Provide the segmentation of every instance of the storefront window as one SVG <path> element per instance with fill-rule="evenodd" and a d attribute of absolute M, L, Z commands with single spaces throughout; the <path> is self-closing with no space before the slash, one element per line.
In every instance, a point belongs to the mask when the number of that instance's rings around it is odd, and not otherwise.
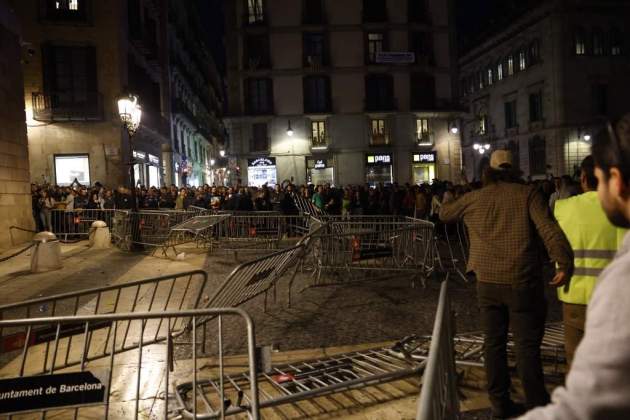
<path fill-rule="evenodd" d="M 271 187 L 275 186 L 277 182 L 276 160 L 272 157 L 260 157 L 262 158 L 248 159 L 248 185 L 251 186 L 260 187 L 266 184 Z"/>
<path fill-rule="evenodd" d="M 159 168 L 156 166 L 149 166 L 148 169 L 149 181 L 149 185 L 147 186 L 153 186 L 158 188 L 161 186 L 160 183 Z"/>
<path fill-rule="evenodd" d="M 57 155 L 54 157 L 55 161 L 55 177 L 57 185 L 63 186 L 72 184 L 75 180 L 83 185 L 90 185 L 89 155 Z"/>
<path fill-rule="evenodd" d="M 384 184 L 391 184 L 393 181 L 393 160 L 391 154 L 376 154 L 374 155 L 370 154 L 366 156 L 366 180 L 369 185 L 373 187 L 381 183 Z"/>
<path fill-rule="evenodd" d="M 323 185 L 327 184 L 334 185 L 334 171 L 332 166 L 332 162 L 328 159 L 313 159 L 309 158 L 307 161 L 307 181 L 312 184 L 317 185 Z"/>
<path fill-rule="evenodd" d="M 424 152 L 420 153 L 414 153 L 412 156 L 412 175 L 414 183 L 418 185 L 426 183 L 431 184 L 436 177 L 436 164 L 437 160 L 435 152 Z"/>

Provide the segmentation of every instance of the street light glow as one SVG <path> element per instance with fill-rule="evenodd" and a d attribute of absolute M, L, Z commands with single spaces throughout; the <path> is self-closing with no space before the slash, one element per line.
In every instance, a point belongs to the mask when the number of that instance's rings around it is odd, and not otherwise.
<path fill-rule="evenodd" d="M 476 143 L 473 145 L 473 149 L 478 151 L 481 155 L 485 154 L 485 152 L 490 150 L 491 146 L 490 144 L 480 144 Z"/>
<path fill-rule="evenodd" d="M 287 134 L 289 137 L 293 136 L 294 132 L 291 126 L 291 122 L 289 119 L 288 122 Z"/>
<path fill-rule="evenodd" d="M 583 139 L 586 141 L 590 141 L 591 139 L 591 135 L 587 133 L 585 135 L 584 133 Z"/>
<path fill-rule="evenodd" d="M 225 150 L 220 150 L 220 151 L 219 153 L 221 157 L 224 157 L 225 155 Z"/>
<path fill-rule="evenodd" d="M 458 127 L 454 126 L 452 128 L 451 126 L 450 132 L 453 134 L 458 134 L 459 130 Z"/>

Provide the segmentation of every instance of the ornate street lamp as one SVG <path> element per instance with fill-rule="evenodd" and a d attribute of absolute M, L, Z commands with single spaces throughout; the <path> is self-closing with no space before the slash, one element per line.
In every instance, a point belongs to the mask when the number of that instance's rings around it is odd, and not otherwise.
<path fill-rule="evenodd" d="M 138 204 L 136 198 L 136 192 L 134 166 L 135 162 L 133 153 L 134 149 L 133 144 L 133 138 L 137 131 L 140 125 L 142 115 L 142 111 L 138 101 L 139 101 L 137 96 L 132 94 L 127 94 L 120 97 L 117 102 L 118 106 L 118 111 L 121 122 L 128 134 L 129 148 L 129 175 L 127 179 L 131 182 L 130 188 L 131 192 L 132 208 L 134 212 L 138 212 Z"/>
<path fill-rule="evenodd" d="M 481 155 L 485 154 L 486 151 L 490 150 L 491 147 L 490 144 L 480 144 L 476 143 L 473 145 L 473 149 L 478 151 Z"/>
<path fill-rule="evenodd" d="M 294 132 L 291 126 L 291 122 L 292 121 L 288 120 L 288 127 L 286 132 L 289 137 L 293 136 Z"/>

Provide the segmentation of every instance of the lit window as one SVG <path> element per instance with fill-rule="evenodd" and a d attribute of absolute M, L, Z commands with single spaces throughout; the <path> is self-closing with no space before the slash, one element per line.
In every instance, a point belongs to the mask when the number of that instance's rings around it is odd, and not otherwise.
<path fill-rule="evenodd" d="M 524 50 L 523 50 L 519 52 L 519 70 L 523 71 L 524 70 L 526 69 L 526 55 Z"/>
<path fill-rule="evenodd" d="M 316 147 L 321 146 L 325 146 L 327 142 L 326 139 L 326 126 L 325 121 L 311 121 L 312 133 L 312 146 Z"/>
<path fill-rule="evenodd" d="M 487 132 L 487 116 L 485 115 L 481 115 L 479 118 L 479 135 L 485 135 Z"/>
<path fill-rule="evenodd" d="M 593 34 L 593 54 L 597 56 L 599 56 L 604 55 L 603 34 L 600 29 L 594 29 Z"/>
<path fill-rule="evenodd" d="M 247 0 L 248 6 L 248 21 L 250 24 L 259 23 L 264 21 L 263 6 L 262 0 Z"/>
<path fill-rule="evenodd" d="M 371 119 L 371 145 L 388 145 L 388 138 L 386 134 L 386 125 L 384 119 Z"/>
<path fill-rule="evenodd" d="M 58 0 L 56 1 L 55 2 L 55 8 L 58 10 L 74 10 L 74 11 L 78 10 L 78 4 L 79 0 Z"/>
<path fill-rule="evenodd" d="M 511 54 L 507 59 L 507 72 L 508 76 L 510 76 L 514 74 L 514 58 Z"/>
<path fill-rule="evenodd" d="M 378 53 L 383 51 L 384 37 L 383 33 L 368 33 L 368 58 L 370 63 L 376 63 L 376 58 Z"/>
<path fill-rule="evenodd" d="M 615 27 L 612 31 L 610 39 L 611 39 L 611 55 L 615 56 L 619 56 L 622 55 L 622 36 L 620 31 L 616 28 Z"/>
<path fill-rule="evenodd" d="M 417 141 L 419 145 L 432 145 L 432 142 L 430 134 L 429 125 L 429 119 L 417 119 L 416 122 L 417 130 L 416 135 Z"/>
<path fill-rule="evenodd" d="M 503 80 L 503 63 L 499 63 L 497 66 L 497 79 L 498 81 Z"/>
<path fill-rule="evenodd" d="M 575 54 L 578 55 L 585 55 L 586 53 L 586 47 L 584 31 L 581 29 L 577 29 L 575 32 Z"/>
<path fill-rule="evenodd" d="M 492 85 L 493 83 L 493 72 L 491 68 L 488 68 L 487 71 L 487 82 L 488 86 Z"/>

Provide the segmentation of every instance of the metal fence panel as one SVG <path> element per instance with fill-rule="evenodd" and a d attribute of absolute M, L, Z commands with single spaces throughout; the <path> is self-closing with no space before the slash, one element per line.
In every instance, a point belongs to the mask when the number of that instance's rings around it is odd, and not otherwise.
<path fill-rule="evenodd" d="M 199 319 L 216 319 L 219 342 L 217 353 L 221 378 L 223 374 L 222 320 L 226 317 L 238 317 L 244 322 L 247 338 L 248 370 L 246 391 L 240 396 L 246 400 L 240 406 L 240 412 L 246 412 L 250 419 L 259 419 L 254 325 L 249 315 L 239 308 L 214 308 L 210 309 L 175 311 L 165 311 L 157 313 L 132 313 L 80 316 L 71 316 L 0 321 L 0 330 L 19 329 L 26 331 L 27 339 L 22 342 L 19 355 L 2 368 L 2 376 L 27 380 L 41 374 L 40 379 L 59 372 L 89 372 L 100 378 L 105 387 L 105 397 L 102 403 L 93 403 L 88 406 L 77 405 L 60 408 L 42 408 L 10 414 L 10 418 L 20 418 L 37 413 L 43 418 L 50 416 L 62 418 L 134 418 L 171 418 L 181 410 L 176 401 L 170 399 L 171 374 L 174 370 L 174 347 L 184 346 L 190 349 L 192 361 L 189 373 L 179 374 L 191 379 L 190 416 L 198 419 L 197 412 L 207 401 L 198 391 L 197 383 L 198 379 L 199 331 Z M 30 339 L 34 331 L 43 329 L 53 331 L 50 341 L 51 352 L 44 351 L 43 344 Z M 190 324 L 191 334 L 188 342 L 175 341 L 172 324 Z M 93 347 L 109 349 L 103 356 L 103 364 L 93 363 L 88 365 L 86 355 L 94 353 Z M 163 346 L 149 346 L 155 342 L 150 325 L 161 325 L 164 332 L 159 341 Z M 64 361 L 73 339 L 77 344 L 71 351 L 73 357 L 78 357 L 81 362 L 69 367 Z M 214 410 L 212 418 L 223 417 L 227 413 L 224 404 L 218 404 Z M 116 352 L 122 341 L 134 344 L 124 353 Z M 78 330 L 75 335 L 68 337 L 63 332 L 69 329 Z M 225 394 L 222 381 L 218 381 L 221 388 L 217 391 L 221 397 Z M 102 325 L 111 325 L 105 335 Z"/>
<path fill-rule="evenodd" d="M 100 220 L 106 222 L 109 227 L 113 226 L 116 210 L 110 209 L 86 209 L 66 210 L 54 209 L 50 211 L 51 217 L 51 231 L 61 239 L 87 239 L 91 230 L 91 226 L 94 221 Z"/>
<path fill-rule="evenodd" d="M 26 319 L 43 317 L 96 315 L 116 313 L 159 312 L 199 308 L 202 302 L 203 297 L 208 281 L 205 271 L 197 270 L 126 283 L 33 299 L 15 304 L 0 306 L 0 319 L 5 320 Z M 54 350 L 51 343 L 56 331 L 44 329 L 23 330 L 0 327 L 0 338 L 2 345 L 2 353 L 11 355 L 18 351 L 22 341 L 41 343 L 46 357 Z M 55 362 L 57 369 L 96 359 L 106 356 L 112 348 L 108 346 L 90 346 L 87 354 L 79 353 L 75 350 L 83 344 L 72 337 L 82 332 L 79 325 L 70 326 L 66 325 L 64 330 L 58 331 L 61 336 L 68 339 L 63 357 Z M 162 323 L 150 323 L 145 326 L 145 344 L 164 340 L 167 334 L 179 334 L 189 326 L 183 318 L 170 324 L 170 329 L 166 332 Z M 131 348 L 135 345 L 128 336 L 117 341 L 114 351 L 121 352 Z M 90 331 L 90 334 L 111 335 L 113 326 L 109 324 L 98 325 L 90 324 L 99 331 Z M 49 367 L 45 360 L 38 373 L 44 373 Z"/>
<path fill-rule="evenodd" d="M 418 403 L 417 420 L 429 420 L 456 419 L 460 417 L 458 393 L 457 388 L 453 341 L 454 333 L 453 329 L 454 322 L 452 315 L 448 293 L 448 275 L 441 285 L 439 300 L 426 367 L 423 378 L 423 382 Z"/>

